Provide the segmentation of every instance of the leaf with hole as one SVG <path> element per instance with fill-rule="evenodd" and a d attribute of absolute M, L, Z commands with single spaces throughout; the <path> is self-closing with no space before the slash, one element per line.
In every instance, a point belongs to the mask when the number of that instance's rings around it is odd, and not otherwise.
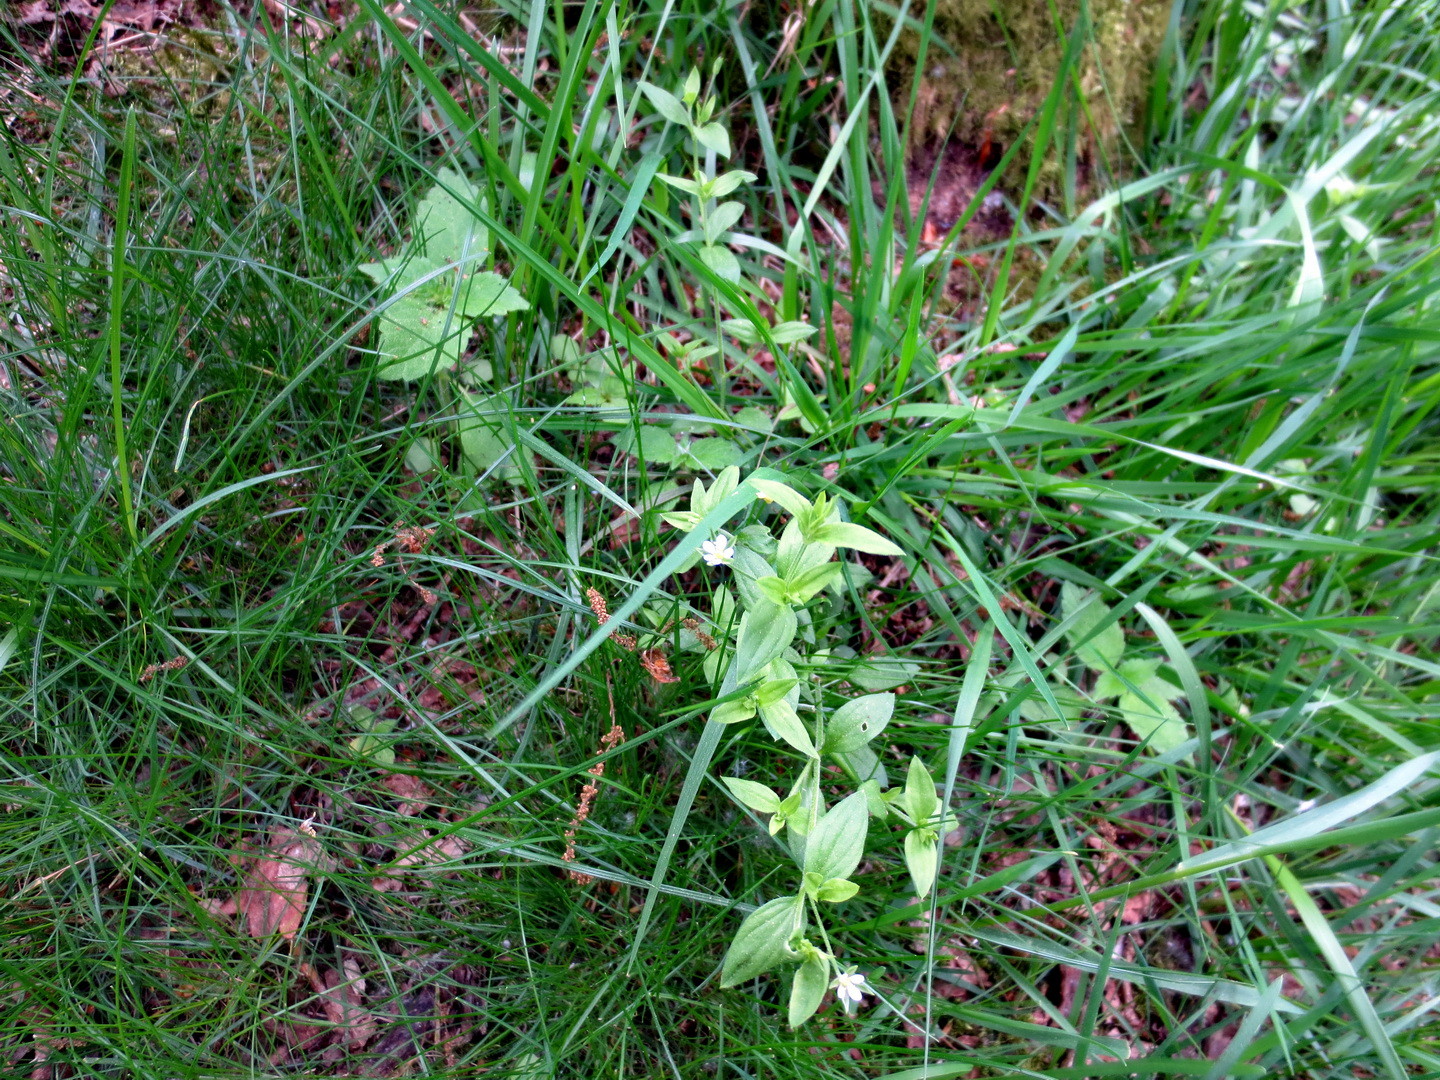
<path fill-rule="evenodd" d="M 847 702 L 833 713 L 826 726 L 823 753 L 849 753 L 866 745 L 883 731 L 893 715 L 895 700 L 894 693 L 879 693 L 857 697 Z"/>

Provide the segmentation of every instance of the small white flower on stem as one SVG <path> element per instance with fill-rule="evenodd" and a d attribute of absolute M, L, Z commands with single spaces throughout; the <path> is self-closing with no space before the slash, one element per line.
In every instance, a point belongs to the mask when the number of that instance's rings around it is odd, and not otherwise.
<path fill-rule="evenodd" d="M 852 1013 L 860 1003 L 864 994 L 870 990 L 863 975 L 857 974 L 855 966 L 850 966 L 838 975 L 830 984 L 847 1013 Z"/>
<path fill-rule="evenodd" d="M 730 564 L 737 551 L 727 536 L 721 533 L 714 538 L 703 542 L 700 547 L 700 552 L 708 566 L 721 566 Z"/>

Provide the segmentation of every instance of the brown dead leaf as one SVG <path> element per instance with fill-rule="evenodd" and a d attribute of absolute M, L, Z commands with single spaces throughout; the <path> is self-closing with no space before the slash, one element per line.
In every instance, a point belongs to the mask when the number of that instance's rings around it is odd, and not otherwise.
<path fill-rule="evenodd" d="M 275 828 L 264 851 L 257 855 L 243 875 L 243 885 L 236 895 L 236 906 L 248 933 L 255 937 L 265 937 L 277 932 L 286 940 L 294 939 L 305 913 L 308 891 L 308 876 L 319 866 L 321 847 L 316 838 L 286 827 Z"/>
<path fill-rule="evenodd" d="M 468 843 L 456 835 L 448 834 L 435 839 L 429 830 L 419 830 L 409 842 L 403 841 L 397 845 L 397 857 L 391 865 L 383 871 L 381 876 L 372 879 L 372 887 L 381 892 L 395 891 L 402 887 L 400 881 L 407 873 L 430 870 L 462 858 L 469 850 Z"/>
<path fill-rule="evenodd" d="M 393 795 L 402 800 L 396 808 L 396 812 L 403 816 L 413 816 L 424 810 L 433 796 L 433 791 L 425 782 L 412 775 L 400 773 L 389 773 L 382 779 L 382 783 Z"/>
<path fill-rule="evenodd" d="M 307 964 L 301 967 L 319 998 L 327 1018 L 337 1028 L 336 1039 L 353 1049 L 361 1047 L 373 1037 L 377 1029 L 377 1021 L 373 1014 L 362 1005 L 366 987 L 358 962 L 352 957 L 346 957 L 342 964 L 343 972 L 330 968 L 319 971 Z"/>

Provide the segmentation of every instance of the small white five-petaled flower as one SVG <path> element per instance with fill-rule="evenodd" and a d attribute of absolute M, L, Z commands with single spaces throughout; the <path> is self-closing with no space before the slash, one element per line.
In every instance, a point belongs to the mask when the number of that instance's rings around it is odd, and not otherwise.
<path fill-rule="evenodd" d="M 851 966 L 837 976 L 830 985 L 843 1005 L 847 1013 L 853 1012 L 861 1001 L 863 994 L 869 991 L 864 976 L 857 973 L 855 967 Z"/>
<path fill-rule="evenodd" d="M 736 551 L 733 545 L 722 532 L 714 538 L 703 542 L 700 547 L 700 552 L 706 563 L 711 567 L 727 565 L 735 558 Z"/>

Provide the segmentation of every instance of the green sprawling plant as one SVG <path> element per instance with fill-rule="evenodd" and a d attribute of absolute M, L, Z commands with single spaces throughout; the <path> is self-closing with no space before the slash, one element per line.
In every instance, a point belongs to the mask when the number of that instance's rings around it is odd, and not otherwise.
<path fill-rule="evenodd" d="M 927 71 L 950 68 L 944 1 L 717 4 L 710 0 L 284 5 L 216 1 L 199 27 L 111 37 L 124 4 L 84 42 L 85 4 L 46 24 L 0 23 L 0 461 L 0 1059 L 21 1075 L 237 1080 L 282 1074 L 878 1078 L 1157 1076 L 1399 1080 L 1440 1075 L 1437 994 L 1440 431 L 1436 178 L 1440 146 L 1440 11 L 1432 0 L 1179 0 L 1164 14 L 1162 55 L 1115 160 L 1095 155 L 1089 53 L 1130 26 L 1096 28 L 1080 4 L 1041 5 L 1060 63 L 989 174 L 911 157 Z M 758 480 L 780 483 L 904 549 L 903 560 L 845 550 L 798 573 L 777 557 L 795 513 L 755 502 Z M 790 648 L 722 695 L 746 618 L 794 613 Z M 262 863 L 309 889 L 276 920 L 224 914 Z M 663 532 L 698 479 L 708 498 L 732 464 L 744 479 L 687 535 Z M 724 990 L 728 947 L 740 926 L 775 968 Z M 881 736 L 845 751 L 849 719 L 896 694 Z M 1013 5 L 962 2 L 988 24 L 1003 73 Z M 707 545 L 732 563 L 676 576 Z M 798 1034 L 785 1021 L 834 986 Z M 27 59 L 37 40 L 80 52 Z M 864 854 L 847 870 L 864 799 Z M 589 586 L 613 601 L 599 626 Z"/>
<path fill-rule="evenodd" d="M 735 724 L 758 717 L 770 737 L 802 755 L 803 767 L 786 796 L 755 780 L 725 776 L 725 785 L 744 806 L 769 817 L 768 832 L 783 841 L 801 876 L 793 894 L 769 900 L 745 919 L 725 956 L 721 984 L 730 987 L 795 962 L 787 1016 L 792 1028 L 811 1018 L 832 986 L 850 1008 L 868 987 L 853 965 L 842 968 L 825 926 L 822 906 L 854 899 L 861 887 L 852 878 L 864 855 L 870 817 L 883 822 L 892 816 L 908 826 L 902 848 L 918 901 L 927 895 L 935 879 L 940 837 L 955 827 L 954 815 L 941 814 L 933 777 L 919 757 L 911 757 L 904 786 L 890 789 L 886 771 L 871 743 L 883 734 L 896 708 L 893 692 L 865 694 L 833 707 L 816 689 L 815 680 L 831 648 L 810 608 L 822 591 L 836 594 L 825 606 L 844 603 L 838 585 L 848 566 L 834 558 L 842 548 L 878 556 L 902 557 L 903 550 L 869 528 L 841 519 L 841 503 L 821 493 L 812 501 L 787 484 L 754 474 L 743 482 L 766 504 L 776 504 L 791 516 L 777 536 L 761 524 L 746 525 L 732 537 L 722 531 L 701 544 L 698 554 L 711 566 L 731 568 L 735 592 L 723 586 L 714 593 L 712 621 L 727 628 L 723 646 L 707 658 L 706 668 L 719 703 L 709 714 L 713 724 Z M 697 479 L 688 510 L 660 515 L 683 533 L 697 528 L 740 484 L 738 468 L 724 470 L 709 488 Z M 827 808 L 825 759 L 838 763 L 858 789 Z M 819 944 L 806 933 L 813 921 Z"/>

